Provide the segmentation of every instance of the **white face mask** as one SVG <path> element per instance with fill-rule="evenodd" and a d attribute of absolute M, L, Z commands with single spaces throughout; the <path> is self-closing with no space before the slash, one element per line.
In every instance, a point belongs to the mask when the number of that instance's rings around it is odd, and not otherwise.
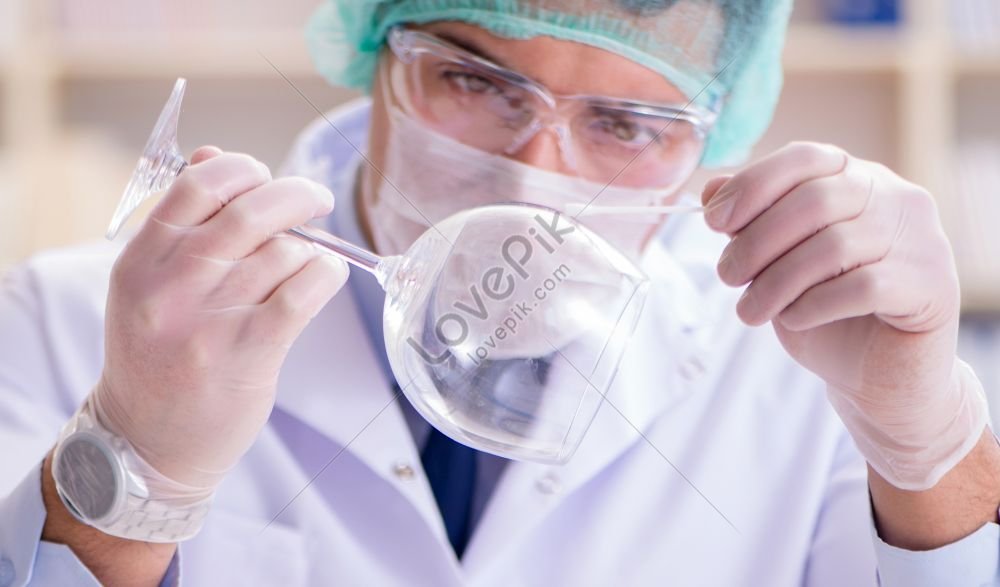
<path fill-rule="evenodd" d="M 669 193 L 663 190 L 637 189 L 607 186 L 580 178 L 544 170 L 503 156 L 490 154 L 466 145 L 430 128 L 386 99 L 389 120 L 382 180 L 375 199 L 368 185 L 364 186 L 364 204 L 370 206 L 369 215 L 374 244 L 380 254 L 401 254 L 430 226 L 457 212 L 474 207 L 505 202 L 521 202 L 546 206 L 571 216 L 583 206 L 589 205 L 587 212 L 579 221 L 616 247 L 629 258 L 637 260 L 650 236 L 664 216 L 652 213 L 624 216 L 620 214 L 603 216 L 599 212 L 601 206 L 654 206 L 662 203 Z M 388 75 L 382 74 L 383 96 L 387 97 Z"/>

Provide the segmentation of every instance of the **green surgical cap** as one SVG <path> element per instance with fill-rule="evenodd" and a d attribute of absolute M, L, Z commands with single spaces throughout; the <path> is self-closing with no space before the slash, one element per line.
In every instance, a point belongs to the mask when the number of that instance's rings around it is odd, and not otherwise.
<path fill-rule="evenodd" d="M 719 117 L 709 136 L 701 165 L 712 167 L 741 163 L 770 123 L 782 85 L 781 56 L 792 0 L 327 0 L 316 10 L 307 27 L 307 42 L 318 71 L 334 85 L 370 90 L 378 57 L 390 28 L 400 23 L 426 23 L 434 21 L 462 21 L 479 26 L 499 36 L 516 40 L 544 36 L 583 43 L 619 54 L 661 74 L 703 108 L 722 103 Z"/>

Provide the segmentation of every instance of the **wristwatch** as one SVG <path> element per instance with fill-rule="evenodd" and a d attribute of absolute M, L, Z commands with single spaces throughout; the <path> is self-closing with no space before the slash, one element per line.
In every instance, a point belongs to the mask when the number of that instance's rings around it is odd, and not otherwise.
<path fill-rule="evenodd" d="M 68 510 L 76 519 L 107 534 L 127 539 L 148 542 L 177 542 L 193 538 L 202 526 L 212 500 L 212 492 L 188 487 L 166 478 L 139 456 L 128 441 L 105 429 L 94 415 L 90 397 L 63 429 L 52 459 L 52 472 L 58 494 Z"/>

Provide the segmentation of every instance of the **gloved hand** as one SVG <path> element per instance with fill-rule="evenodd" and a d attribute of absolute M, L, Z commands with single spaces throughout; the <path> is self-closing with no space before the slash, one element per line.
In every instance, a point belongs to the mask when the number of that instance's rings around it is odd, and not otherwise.
<path fill-rule="evenodd" d="M 246 452 L 271 413 L 279 371 L 295 338 L 347 280 L 347 265 L 283 231 L 330 213 L 334 196 L 323 186 L 301 178 L 272 179 L 266 166 L 249 157 L 204 147 L 196 152 L 189 167 L 185 169 L 120 256 L 112 272 L 106 319 L 106 356 L 102 377 L 88 400 L 102 425 L 128 440 L 144 460 L 165 477 L 158 489 L 181 493 L 178 498 L 208 495 Z"/>
<path fill-rule="evenodd" d="M 729 234 L 732 239 L 720 258 L 718 273 L 731 286 L 750 284 L 736 307 L 739 317 L 752 326 L 771 321 L 783 346 L 792 357 L 826 381 L 831 402 L 873 469 L 898 489 L 921 490 L 931 488 L 975 446 L 989 420 L 983 391 L 972 371 L 955 356 L 961 294 L 951 249 L 940 225 L 934 200 L 926 191 L 902 179 L 882 165 L 854 158 L 833 146 L 796 142 L 730 177 L 714 178 L 705 187 L 706 221 L 712 229 Z"/>

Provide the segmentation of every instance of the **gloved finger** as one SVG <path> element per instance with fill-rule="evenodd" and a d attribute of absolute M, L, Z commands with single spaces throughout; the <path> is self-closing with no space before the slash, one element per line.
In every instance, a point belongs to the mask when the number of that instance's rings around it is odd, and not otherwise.
<path fill-rule="evenodd" d="M 225 153 L 186 167 L 168 190 L 166 195 L 153 210 L 150 217 L 162 224 L 185 227 L 197 226 L 209 219 L 236 197 L 271 180 L 270 172 L 266 166 L 248 155 L 232 153 Z"/>
<path fill-rule="evenodd" d="M 312 244 L 288 234 L 278 234 L 267 241 L 256 251 L 244 259 L 235 263 L 230 271 L 209 294 L 210 305 L 218 307 L 229 307 L 235 305 L 258 305 L 264 303 L 280 285 L 304 268 L 307 263 L 322 253 Z"/>
<path fill-rule="evenodd" d="M 242 259 L 256 250 L 268 239 L 274 235 L 330 213 L 334 205 L 334 195 L 324 186 L 314 181 L 299 177 L 288 177 L 275 180 L 251 190 L 230 203 L 211 219 L 201 226 L 193 237 L 189 253 L 213 258 L 235 260 Z"/>
<path fill-rule="evenodd" d="M 785 328 L 791 331 L 801 331 L 814 328 L 840 320 L 872 314 L 878 310 L 878 301 L 887 297 L 898 300 L 909 295 L 896 279 L 892 279 L 887 273 L 885 266 L 879 263 L 875 263 L 856 268 L 838 277 L 812 287 L 778 315 L 777 320 Z"/>
<path fill-rule="evenodd" d="M 701 200 L 703 205 L 707 204 L 721 187 L 732 178 L 732 175 L 724 175 L 712 178 L 705 184 L 701 196 Z"/>
<path fill-rule="evenodd" d="M 265 303 L 260 306 L 255 327 L 262 333 L 283 344 L 289 344 L 296 339 L 305 327 L 340 290 L 347 281 L 349 271 L 346 263 L 330 255 L 324 254 L 312 260 L 301 270 L 278 287 Z"/>
<path fill-rule="evenodd" d="M 723 282 L 732 286 L 744 285 L 754 279 L 767 267 L 791 249 L 828 226 L 854 219 L 861 215 L 868 205 L 872 191 L 872 180 L 855 165 L 850 165 L 842 173 L 805 182 L 795 188 L 735 235 L 720 257 L 718 272 Z"/>
<path fill-rule="evenodd" d="M 892 246 L 893 232 L 879 229 L 880 220 L 872 215 L 864 215 L 855 220 L 830 226 L 798 245 L 765 269 L 750 285 L 737 305 L 737 313 L 747 324 L 760 325 L 772 319 L 813 286 L 865 265 L 877 262 L 886 256 Z"/>
<path fill-rule="evenodd" d="M 200 147 L 193 152 L 189 164 L 194 165 L 223 154 L 223 151 L 217 147 L 209 145 Z"/>
<path fill-rule="evenodd" d="M 845 167 L 848 157 L 843 151 L 831 146 L 814 143 L 792 143 L 739 172 L 723 185 L 708 202 L 706 212 L 706 221 L 711 228 L 717 231 L 731 234 L 739 231 L 795 187 L 807 181 L 837 174 Z"/>

